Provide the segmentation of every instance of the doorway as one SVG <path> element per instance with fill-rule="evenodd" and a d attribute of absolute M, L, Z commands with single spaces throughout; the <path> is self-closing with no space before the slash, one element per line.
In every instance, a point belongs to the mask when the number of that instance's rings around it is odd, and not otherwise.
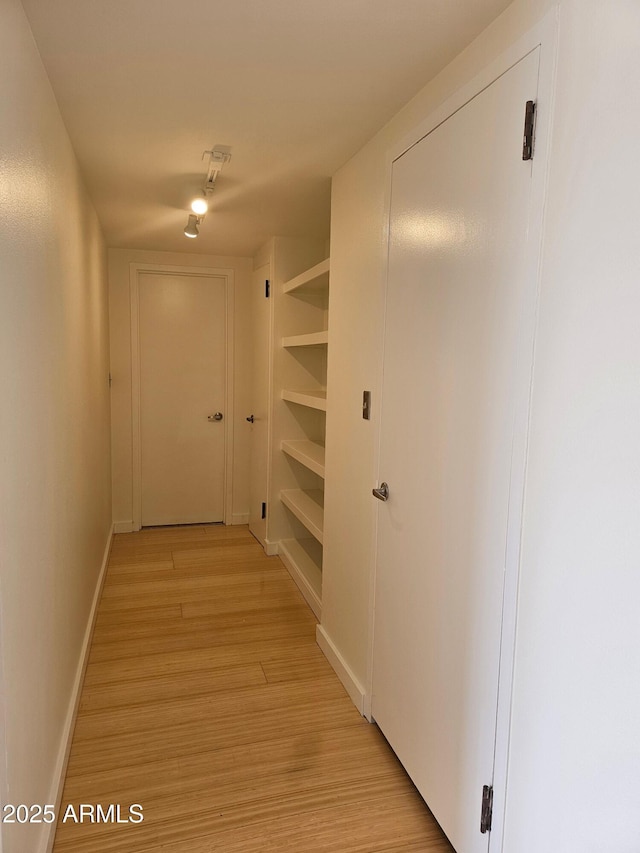
<path fill-rule="evenodd" d="M 229 270 L 131 265 L 133 453 L 134 527 L 179 524 L 224 522 L 229 518 L 231 494 L 231 463 L 233 429 L 232 372 L 232 276 Z"/>
<path fill-rule="evenodd" d="M 388 498 L 379 508 L 373 667 L 372 714 L 458 853 L 487 853 L 489 824 L 481 831 L 482 790 L 493 785 L 505 577 L 517 569 L 517 559 L 506 564 L 510 541 L 518 538 L 520 519 L 512 504 L 524 471 L 524 444 L 519 433 L 523 423 L 521 381 L 530 374 L 531 337 L 522 330 L 532 328 L 535 299 L 535 277 L 529 271 L 533 189 L 532 162 L 523 162 L 522 143 L 525 104 L 537 98 L 540 52 L 537 48 L 482 89 L 393 162 L 380 462 L 380 478 L 388 482 Z"/>

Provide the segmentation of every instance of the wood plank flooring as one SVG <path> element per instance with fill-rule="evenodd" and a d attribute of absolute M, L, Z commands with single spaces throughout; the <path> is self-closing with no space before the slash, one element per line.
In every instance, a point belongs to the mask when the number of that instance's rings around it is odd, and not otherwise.
<path fill-rule="evenodd" d="M 58 823 L 54 853 L 388 853 L 454 853 L 379 731 L 359 715 L 315 642 L 315 619 L 278 557 L 267 557 L 245 527 L 192 526 L 149 530 L 115 537 L 100 606 L 71 750 L 60 817 L 68 806 L 121 804 L 121 820 L 127 819 L 131 803 L 143 806 L 142 823 Z"/>

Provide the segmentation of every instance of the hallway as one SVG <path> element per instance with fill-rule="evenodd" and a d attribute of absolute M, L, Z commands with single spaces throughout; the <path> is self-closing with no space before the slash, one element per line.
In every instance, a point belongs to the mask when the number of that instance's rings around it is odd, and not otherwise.
<path fill-rule="evenodd" d="M 58 825 L 54 853 L 162 853 L 241 853 L 291 851 L 310 853 L 408 853 L 415 850 L 448 853 L 451 849 L 380 733 L 359 715 L 315 642 L 315 620 L 278 557 L 267 557 L 246 527 L 197 526 L 149 530 L 115 536 L 100 604 L 59 815 L 72 803 L 77 815 L 79 804 L 120 805 L 124 822 L 133 803 L 143 807 L 144 821 L 137 823 L 76 823 L 72 818 Z"/>

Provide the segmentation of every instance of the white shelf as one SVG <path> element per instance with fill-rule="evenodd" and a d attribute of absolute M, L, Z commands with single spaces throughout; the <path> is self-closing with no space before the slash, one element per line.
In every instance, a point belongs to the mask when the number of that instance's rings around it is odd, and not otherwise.
<path fill-rule="evenodd" d="M 282 345 L 287 348 L 292 347 L 314 347 L 328 345 L 328 330 L 306 334 L 284 337 L 282 339 Z"/>
<path fill-rule="evenodd" d="M 322 443 L 308 440 L 283 440 L 281 443 L 281 450 L 324 479 L 325 473 L 325 448 Z"/>
<path fill-rule="evenodd" d="M 283 293 L 291 293 L 295 291 L 314 291 L 323 290 L 328 287 L 329 277 L 330 260 L 328 258 L 292 279 L 283 284 Z"/>
<path fill-rule="evenodd" d="M 322 411 L 326 411 L 327 406 L 325 390 L 309 390 L 299 391 L 284 389 L 281 393 L 283 400 L 295 403 Z"/>
<path fill-rule="evenodd" d="M 293 539 L 280 540 L 279 547 L 279 554 L 283 562 L 311 608 L 318 619 L 321 619 L 322 572 L 320 567 L 304 547 L 299 540 Z"/>
<path fill-rule="evenodd" d="M 322 490 L 316 489 L 312 490 L 290 489 L 280 491 L 280 498 L 283 503 L 318 541 L 322 544 L 323 540 L 324 494 Z"/>

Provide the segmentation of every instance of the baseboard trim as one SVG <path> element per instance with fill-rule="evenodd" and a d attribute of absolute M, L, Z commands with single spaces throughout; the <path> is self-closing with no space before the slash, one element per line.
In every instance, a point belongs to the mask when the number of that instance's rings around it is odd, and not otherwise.
<path fill-rule="evenodd" d="M 364 717 L 366 698 L 366 693 L 335 645 L 326 632 L 322 625 L 316 625 L 316 639 L 317 643 L 339 678 L 357 709 Z"/>
<path fill-rule="evenodd" d="M 114 532 L 115 534 L 136 532 L 132 521 L 121 521 L 114 523 Z M 231 525 L 247 525 L 249 522 L 249 513 L 244 513 L 242 514 L 233 514 L 231 517 Z"/>
<path fill-rule="evenodd" d="M 273 556 L 278 555 L 279 551 L 279 543 L 270 541 L 265 539 L 264 548 L 265 552 L 267 556 Z"/>
<path fill-rule="evenodd" d="M 89 656 L 98 606 L 104 583 L 116 524 L 112 524 L 107 540 L 100 570 L 86 628 L 82 647 L 62 737 L 52 788 L 52 794 L 48 802 L 55 804 L 55 813 L 59 814 L 74 729 L 80 701 L 82 687 Z M 55 836 L 56 822 L 46 827 L 41 849 L 46 853 L 52 853 Z"/>

